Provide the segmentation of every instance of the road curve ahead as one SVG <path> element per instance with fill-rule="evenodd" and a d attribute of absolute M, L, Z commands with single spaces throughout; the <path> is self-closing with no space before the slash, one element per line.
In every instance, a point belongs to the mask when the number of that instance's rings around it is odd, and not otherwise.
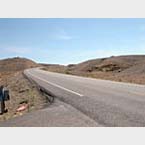
<path fill-rule="evenodd" d="M 72 106 L 83 113 L 87 116 L 103 126 L 126 126 L 130 127 L 135 126 L 145 126 L 145 85 L 140 85 L 125 83 L 116 82 L 104 80 L 81 77 L 75 76 L 56 73 L 44 71 L 37 68 L 32 68 L 34 69 L 30 69 L 23 71 L 27 76 L 32 79 L 39 85 L 43 87 L 64 102 Z"/>

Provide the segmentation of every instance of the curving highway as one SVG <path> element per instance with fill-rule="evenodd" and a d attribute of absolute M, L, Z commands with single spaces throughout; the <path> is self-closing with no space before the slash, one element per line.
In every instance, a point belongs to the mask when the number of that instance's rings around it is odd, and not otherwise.
<path fill-rule="evenodd" d="M 38 85 L 43 87 L 49 92 L 50 92 L 60 100 L 70 105 L 88 117 L 93 120 L 98 124 L 102 126 L 145 126 L 145 86 L 141 85 L 125 83 L 116 82 L 105 80 L 95 79 L 75 76 L 62 74 L 40 70 L 39 68 L 29 69 L 24 71 L 25 75 L 30 78 L 34 80 Z"/>

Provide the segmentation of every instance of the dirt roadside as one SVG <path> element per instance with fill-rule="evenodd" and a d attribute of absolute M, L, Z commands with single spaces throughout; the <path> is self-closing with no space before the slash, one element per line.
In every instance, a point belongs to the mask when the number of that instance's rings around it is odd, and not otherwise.
<path fill-rule="evenodd" d="M 38 91 L 38 88 L 34 85 L 36 84 L 31 84 L 24 76 L 22 71 L 13 72 L 13 73 L 10 72 L 0 73 L 0 84 L 3 85 L 9 90 L 10 94 L 10 100 L 6 102 L 6 107 L 8 110 L 8 112 L 2 115 L 0 115 L 0 121 L 4 121 L 27 113 L 36 110 L 43 108 L 47 105 L 45 104 L 49 105 L 48 99 Z M 18 111 L 17 109 L 23 106 L 27 107 L 22 111 Z"/>

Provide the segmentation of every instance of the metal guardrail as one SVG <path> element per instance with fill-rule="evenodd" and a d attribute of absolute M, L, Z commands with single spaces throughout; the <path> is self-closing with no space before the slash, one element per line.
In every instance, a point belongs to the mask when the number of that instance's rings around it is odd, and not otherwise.
<path fill-rule="evenodd" d="M 38 85 L 34 80 L 30 78 L 23 72 L 23 76 L 27 79 L 28 79 L 31 84 L 35 84 L 35 86 L 42 94 L 46 96 L 49 102 L 52 103 L 54 102 L 55 95 L 50 92 L 42 87 L 43 86 Z"/>

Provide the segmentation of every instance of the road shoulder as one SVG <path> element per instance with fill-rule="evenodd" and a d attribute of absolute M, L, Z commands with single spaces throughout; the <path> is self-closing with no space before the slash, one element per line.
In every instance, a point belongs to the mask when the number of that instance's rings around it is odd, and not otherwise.
<path fill-rule="evenodd" d="M 76 109 L 71 106 L 60 101 L 56 99 L 54 103 L 48 107 L 44 109 L 39 110 L 34 112 L 29 113 L 20 117 L 17 117 L 13 119 L 0 123 L 1 128 L 2 127 L 97 127 L 101 126 L 96 122 Z"/>

